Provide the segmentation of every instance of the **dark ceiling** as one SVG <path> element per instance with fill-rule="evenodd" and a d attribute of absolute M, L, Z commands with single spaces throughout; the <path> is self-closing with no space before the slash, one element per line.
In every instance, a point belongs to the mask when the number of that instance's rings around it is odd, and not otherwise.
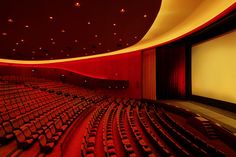
<path fill-rule="evenodd" d="M 38 60 L 59 59 L 77 57 L 105 53 L 125 48 L 134 44 L 141 40 L 142 38 L 149 29 L 154 21 L 160 8 L 161 0 L 134 0 L 136 1 L 126 0 L 1 0 L 0 7 L 0 58 L 23 60 Z"/>

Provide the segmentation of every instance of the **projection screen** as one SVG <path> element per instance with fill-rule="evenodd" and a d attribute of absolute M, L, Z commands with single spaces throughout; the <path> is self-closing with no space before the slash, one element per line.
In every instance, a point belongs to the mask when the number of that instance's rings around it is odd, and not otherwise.
<path fill-rule="evenodd" d="M 236 30 L 229 32 L 222 35 L 209 40 L 192 46 L 191 76 L 192 78 L 192 95 L 194 95 L 206 97 L 224 101 L 234 103 L 236 104 Z"/>

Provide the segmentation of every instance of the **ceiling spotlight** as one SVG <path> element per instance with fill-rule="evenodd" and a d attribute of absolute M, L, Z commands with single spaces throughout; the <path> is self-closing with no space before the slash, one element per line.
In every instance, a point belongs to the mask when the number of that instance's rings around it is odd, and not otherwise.
<path fill-rule="evenodd" d="M 32 54 L 35 54 L 35 51 L 32 51 Z"/>
<path fill-rule="evenodd" d="M 102 43 L 98 43 L 98 45 L 102 45 Z"/>
<path fill-rule="evenodd" d="M 92 53 L 95 53 L 95 51 L 92 51 Z"/>
<path fill-rule="evenodd" d="M 53 20 L 53 17 L 51 16 L 48 18 L 51 20 Z"/>
<path fill-rule="evenodd" d="M 42 50 L 42 47 L 39 47 L 39 50 Z"/>
<path fill-rule="evenodd" d="M 120 13 L 124 13 L 125 11 L 125 9 L 123 7 L 120 11 Z"/>
<path fill-rule="evenodd" d="M 5 32 L 2 33 L 3 36 L 7 36 L 7 33 Z"/>
<path fill-rule="evenodd" d="M 55 45 L 56 44 L 53 40 L 52 44 Z"/>
<path fill-rule="evenodd" d="M 142 17 L 147 18 L 147 14 L 143 14 L 145 15 Z"/>
<path fill-rule="evenodd" d="M 86 50 L 85 46 L 83 49 L 84 50 Z"/>
<path fill-rule="evenodd" d="M 29 28 L 29 25 L 25 25 L 25 28 Z"/>
<path fill-rule="evenodd" d="M 48 53 L 44 54 L 47 56 L 48 56 Z"/>
<path fill-rule="evenodd" d="M 127 47 L 129 44 L 130 43 L 126 43 Z"/>
<path fill-rule="evenodd" d="M 96 39 L 98 36 L 97 34 L 94 35 Z"/>
<path fill-rule="evenodd" d="M 18 41 L 16 44 L 17 45 L 19 45 Z"/>
<path fill-rule="evenodd" d="M 21 39 L 21 42 L 24 42 L 24 39 Z"/>
<path fill-rule="evenodd" d="M 114 31 L 113 35 L 117 35 L 116 31 L 115 33 Z"/>
<path fill-rule="evenodd" d="M 36 58 L 32 57 L 32 60 Z"/>
<path fill-rule="evenodd" d="M 8 21 L 9 23 L 13 23 L 14 22 L 13 19 L 9 18 Z"/>
<path fill-rule="evenodd" d="M 71 55 L 68 54 L 65 56 L 69 57 Z"/>
<path fill-rule="evenodd" d="M 108 48 L 107 52 L 111 51 L 109 50 Z"/>
<path fill-rule="evenodd" d="M 55 39 L 52 38 L 49 40 L 53 41 Z"/>
<path fill-rule="evenodd" d="M 63 29 L 60 31 L 63 33 L 65 33 L 65 30 Z"/>
<path fill-rule="evenodd" d="M 59 51 L 62 53 L 65 51 L 61 50 Z"/>
<path fill-rule="evenodd" d="M 17 51 L 15 50 L 17 49 L 12 49 L 13 52 Z"/>
<path fill-rule="evenodd" d="M 122 41 L 121 37 L 119 40 L 120 41 Z"/>
<path fill-rule="evenodd" d="M 53 58 L 54 57 L 49 58 L 52 60 Z"/>
<path fill-rule="evenodd" d="M 116 26 L 116 23 L 113 23 L 113 26 Z"/>
<path fill-rule="evenodd" d="M 136 39 L 137 39 L 137 36 L 133 37 Z"/>
<path fill-rule="evenodd" d="M 90 23 L 92 22 L 88 21 L 88 25 L 92 24 Z"/>
<path fill-rule="evenodd" d="M 77 41 L 79 40 L 74 40 L 75 43 L 79 42 Z"/>
<path fill-rule="evenodd" d="M 74 5 L 76 7 L 80 7 L 80 3 L 79 2 L 75 2 Z"/>

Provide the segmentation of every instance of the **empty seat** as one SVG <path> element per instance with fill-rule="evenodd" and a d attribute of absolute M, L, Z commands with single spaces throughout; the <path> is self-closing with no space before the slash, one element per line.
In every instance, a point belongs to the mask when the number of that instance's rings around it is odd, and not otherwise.
<path fill-rule="evenodd" d="M 62 132 L 66 130 L 68 126 L 69 125 L 63 125 L 62 121 L 60 120 L 62 119 L 57 119 L 55 122 L 55 126 L 57 131 L 62 131 Z"/>
<path fill-rule="evenodd" d="M 22 131 L 27 139 L 31 138 L 35 140 L 37 139 L 39 135 L 37 134 L 39 133 L 34 133 L 33 135 L 31 131 L 28 127 L 24 127 L 23 126 Z"/>
<path fill-rule="evenodd" d="M 45 134 L 47 138 L 47 140 L 53 142 L 57 142 L 59 138 L 59 136 L 55 135 L 52 134 L 49 128 L 45 130 Z"/>
<path fill-rule="evenodd" d="M 6 144 L 14 137 L 13 133 L 7 133 L 4 128 L 0 125 L 0 143 L 2 144 Z"/>
<path fill-rule="evenodd" d="M 26 149 L 33 144 L 34 140 L 32 138 L 26 139 L 26 138 L 22 131 L 18 130 L 15 130 L 14 133 L 17 140 L 17 144 L 18 148 L 22 149 Z"/>
<path fill-rule="evenodd" d="M 40 135 L 39 138 L 40 149 L 42 153 L 48 153 L 52 151 L 54 147 L 55 143 L 54 145 L 54 142 L 48 141 L 47 140 L 45 136 L 46 135 Z"/>

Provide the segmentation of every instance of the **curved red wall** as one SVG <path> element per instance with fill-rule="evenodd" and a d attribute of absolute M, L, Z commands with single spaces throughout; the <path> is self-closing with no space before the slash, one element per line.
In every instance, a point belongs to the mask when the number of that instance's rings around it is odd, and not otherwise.
<path fill-rule="evenodd" d="M 141 98 L 141 52 L 132 52 L 134 53 L 130 53 L 118 55 L 102 57 L 90 59 L 75 61 L 65 62 L 61 63 L 39 64 L 30 65 L 24 64 L 13 64 L 1 63 L 0 65 L 16 66 L 20 68 L 21 67 L 38 67 L 57 68 L 66 70 L 91 77 L 97 78 L 101 78 L 115 80 L 129 80 L 129 88 L 125 91 L 123 96 L 126 97 L 137 98 Z"/>

